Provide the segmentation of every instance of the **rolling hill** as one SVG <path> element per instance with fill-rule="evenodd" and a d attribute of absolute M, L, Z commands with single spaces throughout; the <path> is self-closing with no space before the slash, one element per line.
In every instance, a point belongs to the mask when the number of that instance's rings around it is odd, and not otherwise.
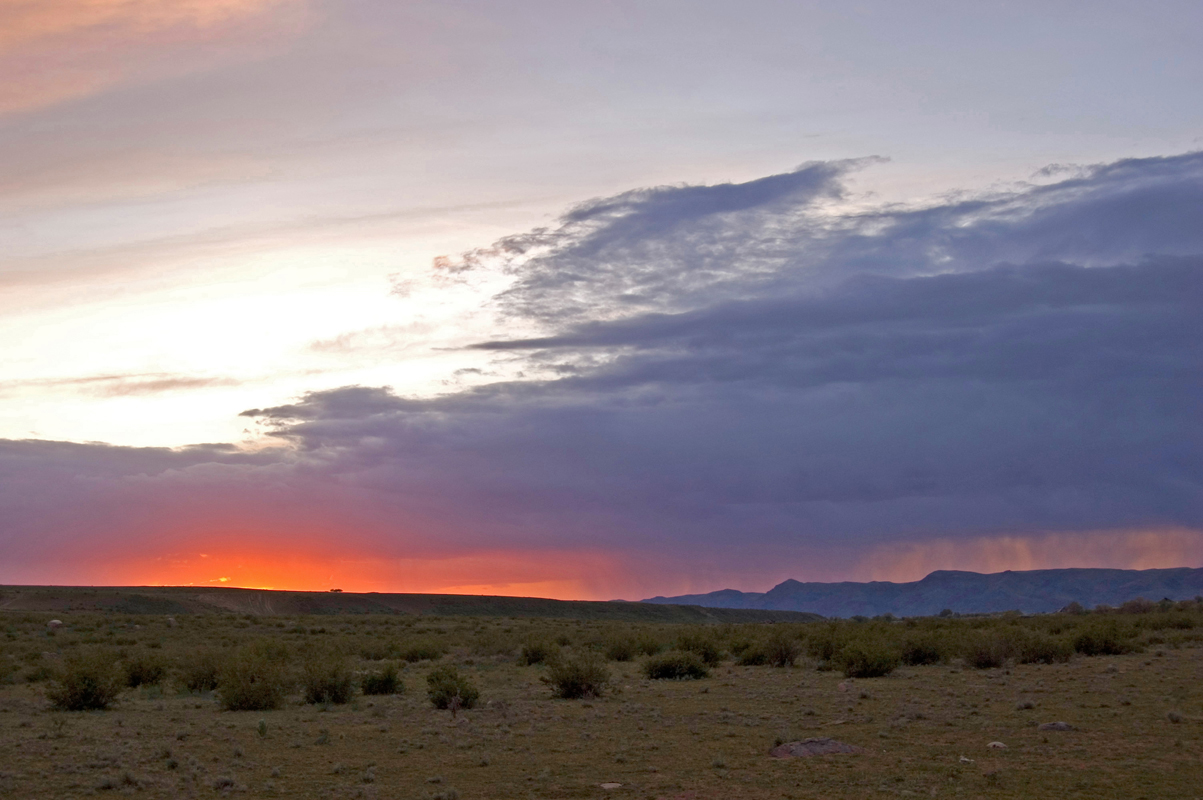
<path fill-rule="evenodd" d="M 815 615 L 782 610 L 704 608 L 696 605 L 650 604 L 615 601 L 574 601 L 500 596 L 284 591 L 214 587 L 95 587 L 5 586 L 0 587 L 0 612 L 33 611 L 60 613 L 72 611 L 170 615 L 228 613 L 274 616 L 350 614 L 408 614 L 450 616 L 540 617 L 637 622 L 723 623 L 815 620 Z"/>

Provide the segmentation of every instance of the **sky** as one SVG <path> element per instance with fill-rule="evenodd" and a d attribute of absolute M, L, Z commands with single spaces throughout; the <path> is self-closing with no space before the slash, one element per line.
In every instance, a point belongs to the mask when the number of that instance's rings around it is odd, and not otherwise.
<path fill-rule="evenodd" d="M 0 584 L 181 584 L 629 599 L 731 588 L 762 591 L 782 580 L 915 580 L 935 569 L 1203 566 L 1203 94 L 1203 9 L 1196 3 L 708 2 L 400 2 L 373 0 L 0 0 L 0 479 Z"/>

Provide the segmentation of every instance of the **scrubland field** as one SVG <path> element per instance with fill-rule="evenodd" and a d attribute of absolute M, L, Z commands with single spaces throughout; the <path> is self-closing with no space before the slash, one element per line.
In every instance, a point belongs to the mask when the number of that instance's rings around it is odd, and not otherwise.
<path fill-rule="evenodd" d="M 242 614 L 125 614 L 88 612 L 0 612 L 0 796 L 27 798 L 99 796 L 353 798 L 849 798 L 890 796 L 988 798 L 1203 798 L 1203 604 L 1129 603 L 1124 609 L 1050 615 L 690 625 L 657 622 L 389 614 L 282 616 Z M 775 744 L 826 736 L 863 749 L 858 753 L 795 758 L 771 757 Z M 1070 730 L 1041 730 L 1058 721 Z"/>

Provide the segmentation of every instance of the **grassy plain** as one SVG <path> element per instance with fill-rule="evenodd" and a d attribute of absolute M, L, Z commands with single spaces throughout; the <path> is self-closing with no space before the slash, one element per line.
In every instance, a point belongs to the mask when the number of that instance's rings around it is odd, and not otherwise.
<path fill-rule="evenodd" d="M 1016 618 L 709 625 L 536 618 L 391 615 L 270 616 L 249 614 L 137 615 L 88 612 L 10 612 L 0 618 L 0 797 L 160 797 L 417 798 L 851 798 L 896 796 L 964 798 L 1203 798 L 1203 608 Z M 250 647 L 268 647 L 298 679 L 312 653 L 336 654 L 356 676 L 395 665 L 406 688 L 397 695 L 354 695 L 350 703 L 305 704 L 298 684 L 275 710 L 223 711 L 219 691 L 184 691 L 180 678 L 207 652 L 224 658 Z M 123 691 L 107 711 L 54 711 L 46 695 L 74 653 L 111 653 L 119 668 L 162 664 L 167 677 Z M 1000 668 L 971 669 L 965 657 L 986 635 L 1019 640 L 1039 633 L 1069 644 L 1097 630 L 1120 632 L 1118 654 L 1030 664 L 1011 654 Z M 631 661 L 606 661 L 611 686 L 599 697 L 558 700 L 545 682 L 547 663 L 522 664 L 521 649 L 534 641 L 569 659 L 583 654 L 631 656 L 623 642 L 637 643 Z M 899 653 L 913 640 L 938 646 L 937 663 L 898 667 L 885 677 L 848 679 L 838 667 L 839 650 L 859 641 Z M 719 663 L 701 680 L 648 680 L 643 671 L 644 652 L 705 639 L 719 651 Z M 452 664 L 481 690 L 475 709 L 435 710 L 426 695 L 426 674 Z M 828 736 L 865 748 L 862 754 L 774 760 L 767 752 L 778 742 Z M 793 667 L 741 666 L 737 659 L 772 641 L 793 641 L 798 657 Z M 1040 731 L 1039 722 L 1069 722 L 1073 731 Z"/>

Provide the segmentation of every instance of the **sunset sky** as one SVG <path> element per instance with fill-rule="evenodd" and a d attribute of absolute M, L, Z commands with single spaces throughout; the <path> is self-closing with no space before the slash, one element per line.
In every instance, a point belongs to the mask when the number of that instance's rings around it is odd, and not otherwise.
<path fill-rule="evenodd" d="M 1076 566 L 1203 567 L 1203 11 L 1199 2 L 486 2 L 371 0 L 0 0 L 0 584 L 184 584 L 635 599 L 729 588 L 762 591 L 782 580 L 915 580 L 937 568 L 988 571 Z"/>

